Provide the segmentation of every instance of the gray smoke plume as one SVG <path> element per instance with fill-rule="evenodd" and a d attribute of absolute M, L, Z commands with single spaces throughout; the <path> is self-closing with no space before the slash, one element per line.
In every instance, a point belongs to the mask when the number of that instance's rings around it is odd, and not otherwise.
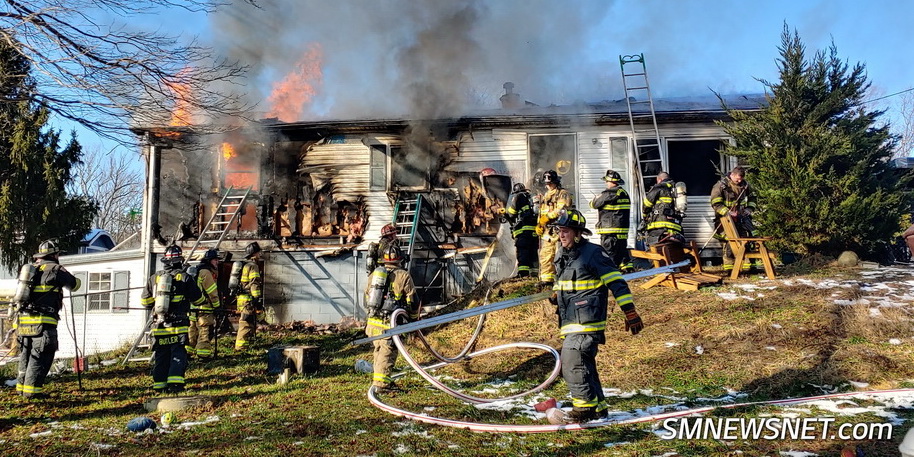
<path fill-rule="evenodd" d="M 294 69 L 301 56 L 317 45 L 321 50 L 321 76 L 312 99 L 306 104 L 299 121 L 326 118 L 341 119 L 406 116 L 415 119 L 457 116 L 498 107 L 504 81 L 512 81 L 523 99 L 542 105 L 622 98 L 617 56 L 598 52 L 592 44 L 605 33 L 600 24 L 613 4 L 603 0 L 569 2 L 542 0 L 387 0 L 367 1 L 345 0 L 263 0 L 259 10 L 242 3 L 221 9 L 212 18 L 213 44 L 222 54 L 252 66 L 245 90 L 264 112 L 273 84 Z"/>

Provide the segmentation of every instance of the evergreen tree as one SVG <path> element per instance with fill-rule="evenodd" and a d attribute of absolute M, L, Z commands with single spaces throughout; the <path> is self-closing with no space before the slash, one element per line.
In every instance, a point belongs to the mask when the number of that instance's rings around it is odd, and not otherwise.
<path fill-rule="evenodd" d="M 755 187 L 761 211 L 754 216 L 762 234 L 774 237 L 776 247 L 802 253 L 822 253 L 831 255 L 846 249 L 874 253 L 879 242 L 889 240 L 899 229 L 901 216 L 911 208 L 912 195 L 903 189 L 908 176 L 899 179 L 889 163 L 897 141 L 885 124 L 875 124 L 884 111 L 868 110 L 862 103 L 868 84 L 863 63 L 851 67 L 839 58 L 834 43 L 826 51 L 819 51 L 807 60 L 805 48 L 795 30 L 792 34 L 785 23 L 777 62 L 781 80 L 776 83 L 760 80 L 765 85 L 768 104 L 758 112 L 729 111 L 735 122 L 721 124 L 735 140 L 736 146 L 727 148 L 726 153 L 739 157 L 750 167 L 749 180 Z"/>
<path fill-rule="evenodd" d="M 5 41 L 0 41 L 0 260 L 12 270 L 28 260 L 43 240 L 56 239 L 61 248 L 73 248 L 88 231 L 96 210 L 95 204 L 85 198 L 68 195 L 64 186 L 71 180 L 71 168 L 80 161 L 81 147 L 73 134 L 65 147 L 61 148 L 60 133 L 46 126 L 50 114 L 45 106 L 35 101 L 35 82 L 30 76 L 30 63 Z"/>

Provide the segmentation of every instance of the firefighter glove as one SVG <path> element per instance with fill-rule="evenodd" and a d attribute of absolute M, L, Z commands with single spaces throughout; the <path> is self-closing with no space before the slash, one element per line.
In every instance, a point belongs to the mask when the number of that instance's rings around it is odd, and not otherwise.
<path fill-rule="evenodd" d="M 544 226 L 548 223 L 550 219 L 548 215 L 544 213 L 540 215 L 538 219 L 538 225 L 543 226 Z"/>
<path fill-rule="evenodd" d="M 636 335 L 643 329 L 644 325 L 639 315 L 635 309 L 631 307 L 631 309 L 625 311 L 625 331 L 631 331 L 632 335 Z"/>
<path fill-rule="evenodd" d="M 537 225 L 535 228 L 535 231 L 536 235 L 541 237 L 543 235 L 545 231 L 545 227 L 541 225 Z"/>
<path fill-rule="evenodd" d="M 558 306 L 557 293 L 553 293 L 548 299 L 551 304 L 555 306 Z"/>

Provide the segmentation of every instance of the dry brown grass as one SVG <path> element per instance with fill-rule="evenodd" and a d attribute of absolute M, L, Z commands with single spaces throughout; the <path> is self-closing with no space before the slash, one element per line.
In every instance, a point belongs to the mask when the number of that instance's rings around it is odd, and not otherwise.
<path fill-rule="evenodd" d="M 671 388 L 682 393 L 693 392 L 697 395 L 720 394 L 724 388 L 746 391 L 762 397 L 782 397 L 819 392 L 812 385 L 839 385 L 848 381 L 867 382 L 873 388 L 895 387 L 914 376 L 914 330 L 908 310 L 882 308 L 882 316 L 872 316 L 867 305 L 840 306 L 834 303 L 835 298 L 856 299 L 874 294 L 855 288 L 841 288 L 834 297 L 833 290 L 778 283 L 776 289 L 748 292 L 728 286 L 689 292 L 659 287 L 644 291 L 634 283 L 633 289 L 638 309 L 647 327 L 638 336 L 623 332 L 623 316 L 616 308 L 608 315 L 607 343 L 599 349 L 598 364 L 603 385 L 627 390 Z M 514 341 L 542 342 L 559 348 L 554 307 L 543 301 L 490 314 L 477 349 Z M 508 353 L 475 359 L 466 371 L 478 374 L 511 373 L 511 368 L 520 366 L 529 374 L 537 353 L 528 354 Z M 476 319 L 454 323 L 434 333 L 431 340 L 440 345 L 463 344 L 475 328 Z M 512 282 L 499 286 L 504 297 L 519 288 L 529 288 L 529 283 Z M 735 292 L 746 297 L 728 301 L 716 294 L 721 291 Z M 737 284 L 761 284 L 751 279 L 741 279 Z M 888 345 L 888 339 L 900 339 L 904 344 Z M 843 271 L 836 276 L 853 276 L 854 272 Z M 550 364 L 551 360 L 544 358 L 539 365 Z M 552 365 L 541 367 L 544 373 Z"/>

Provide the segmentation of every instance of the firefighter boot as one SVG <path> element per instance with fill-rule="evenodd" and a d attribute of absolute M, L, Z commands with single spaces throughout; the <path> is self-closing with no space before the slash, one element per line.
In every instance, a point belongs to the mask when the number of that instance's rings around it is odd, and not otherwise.
<path fill-rule="evenodd" d="M 606 408 L 598 412 L 596 407 L 574 407 L 571 412 L 568 413 L 565 418 L 565 422 L 569 424 L 582 423 L 600 419 L 604 419 L 608 416 Z"/>

